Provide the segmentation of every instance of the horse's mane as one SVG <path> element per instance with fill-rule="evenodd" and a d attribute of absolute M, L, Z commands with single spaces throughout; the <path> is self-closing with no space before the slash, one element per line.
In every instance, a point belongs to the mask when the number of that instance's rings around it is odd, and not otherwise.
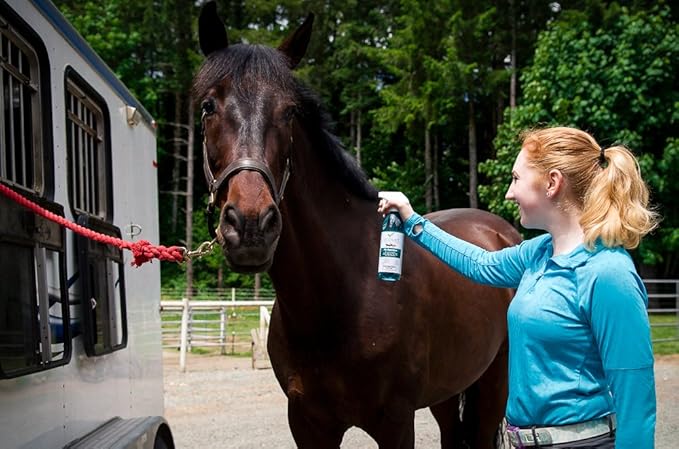
<path fill-rule="evenodd" d="M 377 191 L 368 181 L 366 176 L 353 157 L 345 150 L 340 141 L 331 131 L 332 126 L 328 114 L 324 109 L 318 96 L 302 82 L 294 77 L 288 67 L 285 55 L 273 48 L 257 45 L 235 44 L 209 55 L 194 78 L 193 87 L 194 98 L 199 100 L 205 97 L 210 88 L 226 78 L 230 79 L 230 85 L 237 95 L 243 95 L 252 89 L 258 81 L 264 81 L 275 86 L 282 92 L 291 92 L 297 105 L 297 119 L 304 123 L 316 150 L 329 168 L 351 192 L 363 198 L 373 200 L 377 200 Z"/>

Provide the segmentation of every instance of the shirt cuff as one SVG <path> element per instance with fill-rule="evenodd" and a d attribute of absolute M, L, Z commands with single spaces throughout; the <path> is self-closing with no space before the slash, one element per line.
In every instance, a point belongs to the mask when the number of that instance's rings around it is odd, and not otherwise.
<path fill-rule="evenodd" d="M 412 212 L 414 213 L 404 222 L 404 232 L 407 236 L 412 237 L 417 237 L 423 231 L 420 228 L 417 233 L 414 228 L 419 224 L 423 224 L 426 219 L 416 212 Z"/>

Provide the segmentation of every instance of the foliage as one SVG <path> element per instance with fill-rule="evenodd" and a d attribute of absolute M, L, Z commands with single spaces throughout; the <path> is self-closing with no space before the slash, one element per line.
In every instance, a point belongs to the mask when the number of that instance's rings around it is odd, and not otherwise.
<path fill-rule="evenodd" d="M 163 90 L 162 68 L 157 62 L 162 59 L 157 56 L 162 51 L 169 51 L 169 47 L 163 38 L 167 35 L 155 24 L 168 22 L 166 14 L 148 2 L 134 2 L 127 0 L 108 0 L 104 2 L 96 1 L 54 0 L 60 10 L 99 55 L 125 83 L 130 90 L 153 115 L 161 114 L 158 108 L 159 91 Z"/>
<path fill-rule="evenodd" d="M 593 132 L 602 143 L 625 142 L 640 156 L 640 164 L 664 219 L 663 225 L 638 251 L 637 260 L 663 267 L 657 274 L 667 276 L 679 272 L 679 213 L 676 180 L 679 174 L 676 125 L 679 114 L 676 81 L 678 54 L 676 6 L 665 2 L 586 0 L 515 0 L 504 2 L 486 0 L 217 0 L 219 14 L 226 23 L 230 43 L 246 42 L 277 46 L 311 11 L 315 14 L 314 31 L 307 53 L 296 74 L 321 96 L 322 102 L 336 122 L 335 131 L 349 151 L 355 151 L 356 135 L 361 132 L 361 165 L 378 189 L 399 189 L 407 193 L 418 210 L 425 210 L 425 191 L 438 176 L 439 207 L 460 207 L 469 205 L 469 126 L 475 122 L 479 160 L 488 160 L 482 164 L 479 193 L 483 206 L 514 221 L 517 208 L 503 200 L 511 166 L 519 147 L 518 132 L 525 128 L 548 124 L 574 125 Z M 176 187 L 174 148 L 176 122 L 185 123 L 191 78 L 202 60 L 197 44 L 197 20 L 201 3 L 178 0 L 132 1 L 54 0 L 58 7 L 158 121 L 158 165 L 161 243 L 180 244 L 184 238 L 184 215 L 180 209 L 174 231 L 171 216 L 173 196 L 166 193 Z M 225 286 L 251 285 L 252 277 L 230 273 L 219 253 L 195 264 L 196 286 L 215 286 L 216 272 L 223 269 Z M 199 156 L 195 165 L 194 202 L 194 241 L 196 245 L 208 238 L 202 213 L 206 191 Z M 516 89 L 519 107 L 507 111 L 510 74 L 505 58 L 513 53 L 520 81 Z M 183 266 L 162 264 L 163 284 L 181 286 L 184 282 Z M 425 136 L 430 137 L 430 157 L 425 164 Z M 195 138 L 195 152 L 200 155 L 200 138 Z M 182 161 L 181 183 L 186 177 Z"/>
<path fill-rule="evenodd" d="M 642 262 L 650 264 L 661 262 L 676 264 L 673 254 L 677 249 L 677 229 L 679 221 L 674 203 L 678 192 L 672 176 L 679 176 L 677 160 L 677 125 L 679 98 L 676 82 L 679 65 L 679 28 L 666 7 L 655 7 L 651 10 L 634 12 L 614 4 L 603 10 L 600 22 L 593 23 L 583 12 L 567 11 L 539 37 L 533 64 L 526 69 L 521 80 L 525 90 L 521 104 L 515 111 L 506 111 L 506 122 L 499 127 L 495 143 L 497 152 L 496 159 L 485 162 L 481 168 L 489 181 L 481 190 L 481 197 L 491 210 L 511 219 L 516 219 L 516 210 L 503 200 L 504 186 L 508 185 L 513 160 L 521 146 L 518 137 L 520 130 L 537 126 L 558 124 L 575 126 L 591 132 L 604 147 L 620 142 L 631 148 L 640 157 L 644 175 L 652 189 L 653 197 L 665 217 L 662 229 L 645 241 L 638 254 Z"/>

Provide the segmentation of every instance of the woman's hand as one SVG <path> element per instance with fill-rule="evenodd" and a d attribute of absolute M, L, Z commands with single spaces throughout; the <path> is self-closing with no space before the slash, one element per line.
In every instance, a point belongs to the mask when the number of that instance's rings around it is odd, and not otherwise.
<path fill-rule="evenodd" d="M 392 208 L 397 208 L 400 215 L 403 221 L 406 221 L 414 212 L 407 197 L 402 192 L 390 191 L 385 191 L 377 193 L 380 199 L 378 207 L 378 212 L 384 215 Z"/>

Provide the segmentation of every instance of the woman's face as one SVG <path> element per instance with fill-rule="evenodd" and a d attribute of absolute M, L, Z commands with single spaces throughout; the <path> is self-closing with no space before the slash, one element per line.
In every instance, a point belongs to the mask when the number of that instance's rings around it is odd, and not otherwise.
<path fill-rule="evenodd" d="M 546 229 L 547 217 L 547 211 L 551 209 L 551 204 L 547 194 L 548 181 L 546 176 L 528 163 L 525 150 L 523 148 L 518 155 L 515 161 L 512 172 L 512 181 L 506 194 L 505 198 L 516 202 L 519 208 L 520 214 L 520 222 L 524 228 L 531 229 Z"/>

